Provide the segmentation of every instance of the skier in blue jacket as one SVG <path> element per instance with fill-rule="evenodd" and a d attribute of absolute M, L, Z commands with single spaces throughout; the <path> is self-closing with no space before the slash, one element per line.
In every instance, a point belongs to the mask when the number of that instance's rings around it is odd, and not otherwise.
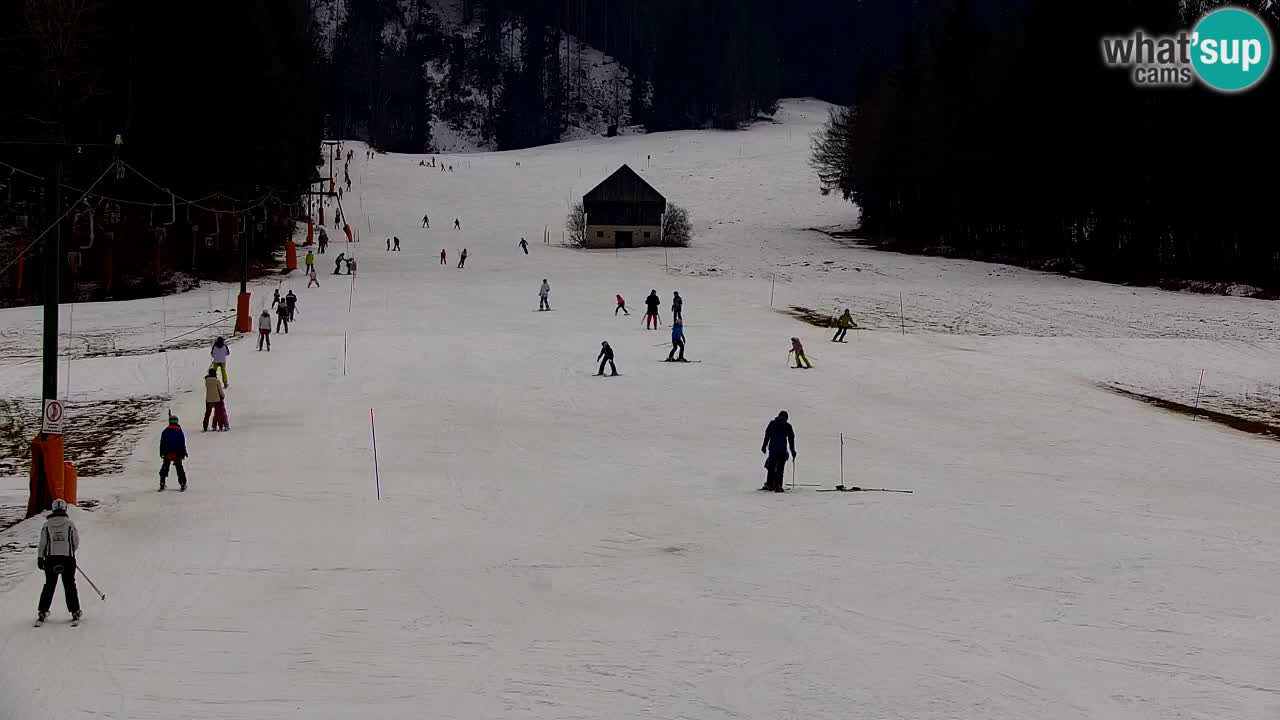
<path fill-rule="evenodd" d="M 672 326 L 671 337 L 672 347 L 666 362 L 689 362 L 684 358 L 685 342 L 683 324 L 681 320 L 675 320 Z M 679 357 L 675 357 L 678 349 Z"/>
<path fill-rule="evenodd" d="M 180 490 L 185 491 L 187 482 L 183 461 L 188 455 L 183 431 L 180 426 L 177 416 L 171 415 L 169 419 L 169 424 L 162 433 L 160 443 L 160 455 L 162 459 L 162 466 L 160 470 L 160 485 L 159 490 L 164 491 L 169 468 L 171 464 L 175 467 L 180 485 Z"/>

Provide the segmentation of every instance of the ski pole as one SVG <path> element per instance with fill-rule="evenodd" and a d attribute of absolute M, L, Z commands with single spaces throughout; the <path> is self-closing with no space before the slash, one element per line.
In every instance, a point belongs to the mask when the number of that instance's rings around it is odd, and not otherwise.
<path fill-rule="evenodd" d="M 106 601 L 106 596 L 83 570 L 77 562 L 77 570 L 85 579 L 99 596 L 102 601 Z"/>
<path fill-rule="evenodd" d="M 793 491 L 796 486 L 796 473 L 797 463 L 795 458 L 793 456 L 793 470 L 792 487 Z"/>

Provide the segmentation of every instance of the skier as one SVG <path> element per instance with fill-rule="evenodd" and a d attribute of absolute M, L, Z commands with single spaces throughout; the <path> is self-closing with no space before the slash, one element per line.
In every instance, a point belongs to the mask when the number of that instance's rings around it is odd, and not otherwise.
<path fill-rule="evenodd" d="M 422 222 L 422 227 L 427 229 L 431 229 L 430 228 L 429 218 L 427 214 L 424 214 Z"/>
<path fill-rule="evenodd" d="M 856 323 L 852 319 L 850 311 L 846 308 L 843 313 L 836 321 L 837 330 L 831 342 L 847 342 L 844 338 L 848 331 L 852 327 L 856 327 Z"/>
<path fill-rule="evenodd" d="M 677 291 L 673 293 L 672 306 L 673 322 L 682 322 L 682 312 L 683 300 Z"/>
<path fill-rule="evenodd" d="M 289 315 L 287 305 L 286 303 L 281 303 L 277 308 L 277 319 L 275 332 L 279 335 L 282 324 L 284 329 L 284 333 L 288 334 Z"/>
<path fill-rule="evenodd" d="M 795 354 L 796 369 L 811 369 L 812 366 L 807 357 L 800 341 L 796 336 L 791 338 L 792 347 L 790 352 Z"/>
<path fill-rule="evenodd" d="M 309 249 L 304 259 L 305 263 L 305 267 L 304 272 L 309 273 L 314 270 L 314 262 L 315 258 L 313 253 Z"/>
<path fill-rule="evenodd" d="M 226 365 L 230 350 L 223 337 L 219 336 L 215 340 L 211 350 L 212 363 L 209 370 L 220 369 L 224 386 L 229 387 L 229 383 L 227 377 Z"/>
<path fill-rule="evenodd" d="M 215 368 L 208 369 L 204 382 L 206 394 L 205 405 L 206 405 L 202 421 L 202 432 L 207 432 L 210 418 L 216 409 L 217 404 L 225 400 L 225 394 L 222 387 L 217 380 Z"/>
<path fill-rule="evenodd" d="M 684 358 L 685 342 L 683 324 L 681 320 L 673 320 L 671 336 L 672 340 L 672 348 L 666 361 L 671 362 L 675 361 L 682 362 L 689 362 Z M 675 357 L 678 349 L 679 357 Z"/>
<path fill-rule="evenodd" d="M 767 425 L 761 451 L 767 455 L 765 466 L 767 473 L 766 484 L 760 489 L 778 492 L 784 492 L 783 483 L 785 465 L 787 460 L 788 446 L 790 451 L 790 457 L 793 461 L 796 457 L 794 430 L 788 421 L 788 413 L 782 410 L 777 417 Z"/>
<path fill-rule="evenodd" d="M 168 425 L 161 435 L 160 446 L 160 454 L 162 461 L 159 490 L 163 491 L 166 486 L 167 475 L 171 464 L 175 467 L 179 482 L 181 491 L 185 491 L 188 482 L 182 462 L 188 456 L 185 440 L 185 436 L 179 424 L 178 417 L 170 414 Z"/>
<path fill-rule="evenodd" d="M 607 341 L 603 341 L 601 350 L 597 357 L 599 363 L 599 369 L 595 376 L 603 376 L 606 363 L 611 367 L 611 376 L 618 376 L 614 362 L 614 352 Z"/>
<path fill-rule="evenodd" d="M 629 313 L 626 307 L 625 301 L 623 297 L 619 293 L 616 297 L 617 304 L 615 310 L 615 317 L 620 310 L 625 316 L 629 316 Z"/>
<path fill-rule="evenodd" d="M 387 238 L 386 241 L 386 246 L 385 251 L 391 251 L 391 238 Z"/>
<path fill-rule="evenodd" d="M 400 240 L 397 236 L 393 236 L 393 251 L 401 251 L 400 244 Z"/>
<path fill-rule="evenodd" d="M 468 256 L 468 251 L 465 247 L 461 252 L 460 257 L 460 261 L 457 267 L 460 269 L 464 268 L 464 266 Z"/>
<path fill-rule="evenodd" d="M 460 228 L 460 219 L 456 218 L 455 219 L 455 230 L 459 230 Z"/>
<path fill-rule="evenodd" d="M 551 310 L 548 299 L 550 289 L 548 280 L 544 278 L 539 291 L 539 296 L 540 300 L 539 311 L 547 311 Z"/>
<path fill-rule="evenodd" d="M 37 627 L 45 621 L 49 613 L 59 576 L 62 580 L 67 609 L 71 613 L 73 624 L 77 624 L 82 616 L 75 579 L 76 567 L 75 554 L 78 550 L 79 540 L 78 530 L 67 514 L 68 504 L 61 498 L 53 500 L 52 509 L 41 531 L 38 550 L 37 567 L 45 573 L 45 582 L 41 592 L 38 607 Z"/>
<path fill-rule="evenodd" d="M 274 310 L 277 304 L 281 302 L 281 298 L 278 287 L 274 291 L 273 299 L 270 307 Z"/>
<path fill-rule="evenodd" d="M 346 263 L 347 267 L 347 274 L 354 276 L 356 273 L 356 259 L 353 257 L 347 259 Z"/>
<path fill-rule="evenodd" d="M 339 271 L 345 262 L 345 253 L 340 253 L 338 257 L 335 260 L 335 265 L 333 274 L 336 275 L 343 274 Z"/>
<path fill-rule="evenodd" d="M 315 271 L 313 267 L 309 274 L 309 280 L 307 288 L 313 287 L 311 286 L 319 287 L 316 271 Z"/>
<path fill-rule="evenodd" d="M 291 289 L 290 289 L 285 297 L 285 304 L 287 308 L 289 322 L 293 322 L 295 320 L 297 300 L 297 297 Z"/>
<path fill-rule="evenodd" d="M 440 252 L 440 265 L 446 265 L 447 263 L 446 254 L 446 250 L 442 249 Z"/>
<path fill-rule="evenodd" d="M 660 300 L 655 290 L 651 290 L 645 301 L 647 309 L 645 317 L 645 325 L 646 329 L 656 329 L 659 324 L 658 311 L 658 307 L 660 304 Z M 649 326 L 652 321 L 652 328 Z"/>
<path fill-rule="evenodd" d="M 329 241 L 327 234 L 323 226 L 319 231 L 319 238 L 318 245 L 320 254 L 325 254 Z"/>
<path fill-rule="evenodd" d="M 525 254 L 528 255 L 528 244 L 526 240 L 522 237 L 519 244 Z"/>
<path fill-rule="evenodd" d="M 265 308 L 260 315 L 258 324 L 260 333 L 257 350 L 262 352 L 264 342 L 269 353 L 271 348 L 270 337 L 271 329 L 272 325 L 269 311 Z"/>

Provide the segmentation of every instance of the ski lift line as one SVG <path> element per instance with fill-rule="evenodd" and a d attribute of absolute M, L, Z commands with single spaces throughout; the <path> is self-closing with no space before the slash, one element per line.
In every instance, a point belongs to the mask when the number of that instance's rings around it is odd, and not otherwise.
<path fill-rule="evenodd" d="M 0 160 L 0 165 L 8 168 L 13 171 L 30 177 L 43 182 L 46 178 Z"/>
<path fill-rule="evenodd" d="M 0 275 L 5 273 L 25 255 L 40 245 L 43 238 L 56 227 L 87 197 L 88 193 L 102 181 L 116 166 L 118 161 L 113 160 L 83 195 L 75 201 L 71 203 L 68 207 L 59 217 L 37 236 L 20 252 L 13 257 L 0 271 Z"/>

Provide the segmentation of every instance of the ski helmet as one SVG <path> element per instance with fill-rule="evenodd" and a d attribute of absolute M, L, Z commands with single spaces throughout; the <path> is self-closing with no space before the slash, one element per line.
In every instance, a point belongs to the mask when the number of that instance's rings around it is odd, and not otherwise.
<path fill-rule="evenodd" d="M 179 418 L 175 415 L 169 415 L 168 422 L 175 425 L 179 423 Z"/>
<path fill-rule="evenodd" d="M 58 511 L 65 512 L 68 506 L 65 500 L 60 498 L 56 499 L 52 502 L 52 511 Z"/>

